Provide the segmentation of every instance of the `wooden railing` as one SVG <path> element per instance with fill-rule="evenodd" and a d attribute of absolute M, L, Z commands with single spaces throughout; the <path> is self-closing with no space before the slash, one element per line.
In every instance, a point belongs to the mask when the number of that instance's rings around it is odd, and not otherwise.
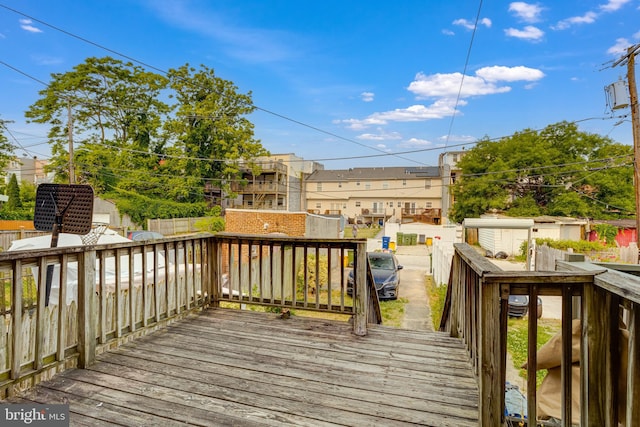
<path fill-rule="evenodd" d="M 158 241 L 6 252 L 0 254 L 0 399 L 40 382 L 69 367 L 87 367 L 93 363 L 97 354 L 155 330 L 209 306 L 216 306 L 222 301 L 353 315 L 353 333 L 366 335 L 367 323 L 379 323 L 379 307 L 369 301 L 378 294 L 366 292 L 366 240 L 311 239 L 264 236 L 237 236 L 225 234 L 162 239 Z M 350 269 L 344 261 L 351 250 L 353 257 L 354 284 L 351 298 L 347 293 L 347 282 Z M 51 295 L 47 298 L 47 282 L 51 282 Z"/>
<path fill-rule="evenodd" d="M 456 244 L 445 307 L 440 329 L 463 339 L 478 379 L 481 426 L 497 426 L 505 424 L 504 401 L 506 370 L 507 308 L 509 295 L 529 295 L 529 313 L 536 313 L 537 297 L 541 295 L 553 295 L 562 297 L 562 364 L 562 392 L 557 401 L 561 402 L 562 426 L 569 426 L 573 415 L 571 407 L 571 378 L 572 319 L 579 318 L 582 331 L 580 342 L 580 425 L 585 426 L 631 426 L 640 425 L 640 336 L 640 279 L 585 263 L 559 263 L 559 268 L 566 271 L 546 272 L 525 272 L 503 271 L 481 256 L 468 244 Z M 527 366 L 537 366 L 537 316 L 529 316 Z M 529 369 L 526 389 L 528 419 L 537 419 L 535 369 Z M 628 346 L 621 348 L 619 324 L 623 320 L 628 334 Z M 626 392 L 617 386 L 621 378 L 626 380 Z M 618 408 L 626 408 L 624 413 Z"/>
<path fill-rule="evenodd" d="M 215 267 L 214 277 L 221 277 L 215 288 L 213 300 L 275 307 L 282 309 L 302 309 L 350 315 L 354 315 L 354 334 L 366 335 L 366 323 L 380 323 L 379 311 L 376 292 L 367 292 L 367 282 L 373 287 L 373 280 L 368 280 L 365 273 L 367 266 L 366 241 L 350 239 L 314 239 L 279 236 L 243 235 L 221 233 L 216 235 L 217 246 L 216 250 L 218 263 Z M 353 286 L 349 288 L 349 281 L 353 281 Z M 350 280 L 349 273 L 352 269 L 353 273 Z M 375 299 L 370 308 L 368 304 Z"/>

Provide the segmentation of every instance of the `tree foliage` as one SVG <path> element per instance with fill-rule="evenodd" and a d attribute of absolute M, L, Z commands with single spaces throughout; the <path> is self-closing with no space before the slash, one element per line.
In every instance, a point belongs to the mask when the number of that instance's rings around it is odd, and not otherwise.
<path fill-rule="evenodd" d="M 14 151 L 15 147 L 10 143 L 5 133 L 5 122 L 0 118 L 0 171 L 5 171 L 11 160 L 15 159 Z"/>
<path fill-rule="evenodd" d="M 254 111 L 250 93 L 242 94 L 232 82 L 217 77 L 212 69 L 202 66 L 198 69 L 186 65 L 169 70 L 165 76 L 147 71 L 141 67 L 108 57 L 87 59 L 66 73 L 53 74 L 50 84 L 40 92 L 40 97 L 25 114 L 33 122 L 48 124 L 52 158 L 49 169 L 54 171 L 58 182 L 69 182 L 69 127 L 73 129 L 75 181 L 92 185 L 97 195 L 108 196 L 115 201 L 122 212 L 127 211 L 140 222 L 147 218 L 172 218 L 203 211 L 207 183 L 228 190 L 229 184 L 239 173 L 239 164 L 269 153 L 253 137 L 253 124 L 245 117 Z M 141 197 L 147 202 L 138 206 Z"/>
<path fill-rule="evenodd" d="M 5 208 L 9 211 L 13 211 L 18 210 L 22 208 L 22 203 L 20 195 L 20 188 L 17 181 L 16 175 L 12 174 L 9 181 L 6 192 L 9 199 L 6 203 Z"/>
<path fill-rule="evenodd" d="M 449 214 L 449 218 L 460 223 L 465 217 L 476 217 L 489 211 L 500 211 L 512 216 L 533 216 L 544 215 L 586 217 L 602 219 L 628 217 L 634 213 L 633 156 L 631 147 L 616 143 L 605 137 L 578 131 L 577 126 L 571 123 L 562 122 L 538 131 L 528 129 L 497 141 L 482 140 L 457 163 L 463 174 L 451 188 L 456 201 Z"/>

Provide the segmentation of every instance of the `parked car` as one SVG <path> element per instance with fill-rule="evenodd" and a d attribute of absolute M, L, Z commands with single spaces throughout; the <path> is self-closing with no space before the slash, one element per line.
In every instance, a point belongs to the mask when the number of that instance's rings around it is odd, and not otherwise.
<path fill-rule="evenodd" d="M 127 234 L 127 238 L 134 241 L 141 241 L 161 239 L 165 236 L 162 234 L 157 232 L 142 230 L 136 231 L 129 231 Z"/>
<path fill-rule="evenodd" d="M 528 313 L 529 297 L 525 295 L 510 295 L 508 302 L 508 315 L 511 317 L 523 317 Z M 542 305 L 542 301 L 539 296 L 537 299 L 537 318 L 541 318 L 543 309 Z"/>
<path fill-rule="evenodd" d="M 399 270 L 404 267 L 399 264 L 395 254 L 388 252 L 368 252 L 367 254 L 379 299 L 397 299 L 400 282 Z M 354 283 L 354 275 L 352 269 L 348 275 L 347 284 L 347 293 L 352 296 Z"/>

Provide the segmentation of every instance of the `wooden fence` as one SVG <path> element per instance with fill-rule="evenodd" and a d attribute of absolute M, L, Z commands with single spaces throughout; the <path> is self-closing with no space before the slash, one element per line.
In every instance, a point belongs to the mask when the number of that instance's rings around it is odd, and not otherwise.
<path fill-rule="evenodd" d="M 562 406 L 562 426 L 569 426 L 573 417 L 571 376 L 572 366 L 572 318 L 580 318 L 580 426 L 618 426 L 620 422 L 628 426 L 640 425 L 640 322 L 640 279 L 626 274 L 607 270 L 592 264 L 559 262 L 560 271 L 542 273 L 503 271 L 485 259 L 467 244 L 456 244 L 454 257 L 441 329 L 464 340 L 472 364 L 478 377 L 480 396 L 481 426 L 499 426 L 505 423 L 505 401 L 507 309 L 509 295 L 529 295 L 529 313 L 535 313 L 538 295 L 562 296 L 562 369 L 561 394 L 558 399 Z M 528 335 L 527 366 L 537 366 L 537 316 L 528 316 Z M 536 370 L 530 369 L 526 388 L 528 419 L 537 419 Z M 628 335 L 628 346 L 620 346 L 619 319 L 624 321 Z M 618 385 L 620 377 L 627 382 L 622 392 Z M 571 304 L 575 298 L 580 304 Z"/>
<path fill-rule="evenodd" d="M 327 240 L 278 237 L 225 235 L 171 238 L 154 241 L 9 252 L 0 254 L 0 398 L 40 382 L 69 367 L 86 367 L 93 363 L 97 354 L 127 341 L 154 331 L 193 312 L 223 301 L 322 311 L 354 315 L 354 334 L 366 334 L 367 319 L 379 323 L 379 308 L 369 302 L 372 297 L 377 305 L 377 293 L 366 292 L 366 240 Z M 353 298 L 348 295 L 348 268 L 343 257 L 346 251 L 354 251 Z M 321 273 L 326 266 L 328 275 Z"/>

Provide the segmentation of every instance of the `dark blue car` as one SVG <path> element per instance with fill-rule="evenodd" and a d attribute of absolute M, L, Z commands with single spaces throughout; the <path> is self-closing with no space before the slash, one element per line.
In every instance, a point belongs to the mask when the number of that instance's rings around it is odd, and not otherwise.
<path fill-rule="evenodd" d="M 400 283 L 400 277 L 399 272 L 403 267 L 399 265 L 397 259 L 393 253 L 387 252 L 370 252 L 367 253 L 371 269 L 379 299 L 392 299 L 394 300 L 398 298 L 398 290 Z M 347 294 L 352 295 L 354 283 L 353 269 L 349 274 L 347 281 Z"/>

